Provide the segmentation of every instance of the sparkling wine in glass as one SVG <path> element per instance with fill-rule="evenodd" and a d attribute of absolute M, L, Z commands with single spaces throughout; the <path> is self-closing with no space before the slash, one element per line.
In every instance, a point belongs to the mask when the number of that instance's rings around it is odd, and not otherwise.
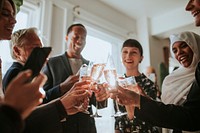
<path fill-rule="evenodd" d="M 102 76 L 105 65 L 105 63 L 94 63 L 91 70 L 91 77 L 94 83 L 94 84 L 98 84 L 99 82 L 100 77 Z M 95 114 L 91 115 L 91 117 L 103 117 L 98 114 L 98 103 L 96 100 L 96 107 Z M 98 89 L 97 86 L 96 89 Z M 93 91 L 98 91 L 96 90 L 95 90 Z"/>
<path fill-rule="evenodd" d="M 88 65 L 84 64 L 80 67 L 79 74 L 79 81 L 83 81 L 89 79 L 90 79 L 90 75 L 91 71 Z"/>
<path fill-rule="evenodd" d="M 112 55 L 109 55 L 106 66 L 104 71 L 104 75 L 105 79 L 109 85 L 109 88 L 110 90 L 117 89 L 116 84 L 117 86 L 117 74 L 113 60 L 111 56 Z M 111 116 L 115 117 L 119 117 L 128 114 L 125 112 L 121 112 L 119 108 L 119 106 L 116 100 L 115 99 L 116 109 L 117 110 L 116 113 L 113 115 Z"/>
<path fill-rule="evenodd" d="M 90 73 L 90 69 L 89 71 L 90 68 L 85 64 L 84 64 L 80 67 L 79 72 L 79 81 L 83 81 L 89 79 Z M 87 102 L 89 98 L 87 99 L 85 99 L 84 102 L 79 105 L 75 106 L 75 108 L 76 108 L 82 112 L 86 114 L 90 114 L 90 112 L 86 109 L 84 109 L 84 104 L 87 103 Z"/>
<path fill-rule="evenodd" d="M 97 64 L 93 64 L 93 66 L 91 70 L 91 77 L 93 81 L 98 82 L 98 81 L 100 78 L 102 76 L 105 65 L 105 63 L 101 63 Z"/>
<path fill-rule="evenodd" d="M 108 69 L 104 70 L 104 76 L 106 80 L 110 87 L 114 89 L 116 85 L 117 78 L 117 74 L 116 69 L 112 68 L 114 69 Z"/>

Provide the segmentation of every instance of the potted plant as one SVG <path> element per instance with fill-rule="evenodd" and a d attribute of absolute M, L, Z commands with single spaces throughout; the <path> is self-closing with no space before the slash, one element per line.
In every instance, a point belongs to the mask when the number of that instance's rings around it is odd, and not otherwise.
<path fill-rule="evenodd" d="M 23 3 L 23 0 L 14 0 L 12 1 L 16 4 L 17 12 L 19 12 L 20 8 L 20 7 Z"/>

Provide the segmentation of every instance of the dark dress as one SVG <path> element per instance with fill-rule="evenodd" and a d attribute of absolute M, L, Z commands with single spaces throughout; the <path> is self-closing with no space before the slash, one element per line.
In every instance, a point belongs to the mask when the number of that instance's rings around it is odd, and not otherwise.
<path fill-rule="evenodd" d="M 151 124 L 144 121 L 139 120 L 137 117 L 134 117 L 134 120 L 129 120 L 125 114 L 124 116 L 118 117 L 115 118 L 115 129 L 120 131 L 122 133 L 132 133 L 136 131 L 138 131 L 140 133 L 156 133 L 158 132 L 158 128 L 151 125 Z M 140 75 L 135 77 L 136 81 L 138 84 L 138 85 L 142 87 L 145 93 L 153 99 L 156 99 L 156 87 L 154 83 L 143 74 Z M 126 112 L 126 110 L 124 106 L 119 106 L 121 112 Z"/>

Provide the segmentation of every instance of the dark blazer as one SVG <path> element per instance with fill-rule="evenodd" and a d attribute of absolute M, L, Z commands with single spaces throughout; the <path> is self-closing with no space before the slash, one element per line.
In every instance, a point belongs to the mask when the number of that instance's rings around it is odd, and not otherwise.
<path fill-rule="evenodd" d="M 182 106 L 170 104 L 165 105 L 163 103 L 151 100 L 142 96 L 140 101 L 141 103 L 141 108 L 135 110 L 135 115 L 140 119 L 161 127 L 170 128 L 176 130 L 195 131 L 200 130 L 200 80 L 200 63 L 199 63 L 196 70 L 196 79 L 191 87 L 191 88 L 188 95 L 187 94 L 187 99 L 183 105 Z"/>
<path fill-rule="evenodd" d="M 55 100 L 53 101 L 52 101 L 47 104 L 42 105 L 37 107 L 37 109 L 35 109 L 25 121 L 25 128 L 23 133 L 71 133 L 69 132 L 63 132 L 63 124 L 66 120 L 67 122 L 67 115 L 65 110 L 63 106 L 60 101 L 61 100 Z M 73 126 L 72 124 L 71 126 Z"/>
<path fill-rule="evenodd" d="M 68 59 L 66 55 L 66 53 L 65 53 L 62 55 L 50 58 L 46 66 L 44 67 L 43 72 L 47 75 L 48 79 L 47 83 L 44 85 L 44 89 L 47 93 L 48 91 L 48 98 L 52 98 L 51 99 L 47 99 L 48 101 L 61 96 L 60 91 L 59 84 L 66 80 L 70 75 L 73 75 L 71 67 Z M 82 113 L 78 113 L 76 114 L 68 117 L 64 127 L 65 128 L 64 130 L 69 132 L 72 133 L 96 133 L 95 123 L 94 118 L 91 118 L 90 115 L 89 115 Z M 90 106 L 91 104 L 95 105 L 95 99 L 94 94 L 90 99 Z M 84 64 L 88 64 L 90 62 L 82 58 Z M 92 113 L 92 111 L 91 106 L 88 110 Z"/>
<path fill-rule="evenodd" d="M 7 105 L 1 104 L 0 107 L 0 133 L 20 133 L 22 131 L 23 127 L 24 123 L 23 125 L 23 120 L 22 120 L 20 115 L 16 110 L 11 107 Z"/>
<path fill-rule="evenodd" d="M 49 59 L 46 65 L 43 69 L 43 72 L 47 75 L 48 79 L 45 85 L 44 84 L 44 89 L 47 93 L 48 91 L 47 97 L 50 99 L 45 99 L 48 101 L 46 102 L 51 101 L 51 100 L 61 96 L 60 91 L 60 86 L 58 85 L 64 81 L 71 75 L 73 75 L 71 67 L 68 59 L 66 55 L 66 53 L 63 54 L 59 56 L 53 57 Z M 82 58 L 82 60 L 84 64 L 88 64 L 90 62 Z"/>
<path fill-rule="evenodd" d="M 25 125 L 24 122 L 21 118 L 20 114 L 14 109 L 13 108 L 6 105 L 0 105 L 0 133 L 63 133 L 63 122 L 66 121 L 67 115 L 63 106 L 60 101 L 61 100 L 55 100 L 45 105 L 39 106 L 31 113 L 25 121 Z M 71 133 L 69 132 L 64 132 L 67 133 Z"/>
<path fill-rule="evenodd" d="M 2 83 L 3 91 L 5 94 L 5 91 L 8 85 L 12 80 L 13 78 L 17 76 L 23 67 L 23 65 L 18 62 L 13 62 L 13 63 L 9 69 L 7 70 L 5 75 L 4 75 Z"/>

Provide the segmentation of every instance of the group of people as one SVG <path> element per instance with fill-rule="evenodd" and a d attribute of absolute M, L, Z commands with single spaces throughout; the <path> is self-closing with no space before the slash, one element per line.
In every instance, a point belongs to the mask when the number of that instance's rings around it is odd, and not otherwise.
<path fill-rule="evenodd" d="M 183 132 L 192 131 L 199 132 L 200 126 L 198 123 L 200 117 L 198 113 L 200 109 L 200 97 L 199 99 L 200 92 L 199 88 L 200 82 L 200 62 L 199 54 L 200 46 L 199 44 L 200 36 L 192 32 L 186 32 L 188 31 L 177 34 L 170 35 L 170 50 L 173 57 L 180 63 L 180 67 L 167 76 L 163 82 L 161 98 L 161 102 L 153 100 L 144 93 L 138 84 L 137 89 L 141 90 L 139 94 L 133 91 L 119 87 L 118 92 L 113 92 L 112 97 L 117 99 L 119 103 L 123 105 L 135 107 L 134 114 L 136 118 L 144 121 L 156 126 L 171 129 L 175 132 Z M 191 12 L 195 18 L 195 22 L 196 26 L 200 26 L 200 17 L 197 11 L 200 10 L 200 2 L 197 0 L 189 0 L 189 1 L 186 7 L 186 10 Z"/>
<path fill-rule="evenodd" d="M 105 108 L 107 105 L 107 99 L 110 97 L 116 100 L 121 105 L 119 110 L 127 112 L 127 116 L 115 117 L 115 133 L 151 132 L 156 133 L 160 131 L 158 127 L 162 127 L 172 129 L 176 132 L 187 131 L 196 131 L 200 130 L 200 126 L 198 122 L 200 118 L 198 113 L 200 109 L 200 52 L 200 36 L 192 32 L 182 32 L 178 34 L 174 34 L 170 36 L 170 51 L 172 56 L 180 63 L 180 67 L 164 79 L 162 87 L 161 101 L 157 101 L 156 98 L 158 95 L 155 83 L 148 78 L 144 74 L 139 71 L 139 65 L 143 59 L 143 49 L 140 43 L 134 39 L 129 39 L 124 42 L 121 51 L 122 61 L 126 69 L 124 76 L 127 77 L 134 76 L 138 85 L 133 89 L 139 91 L 135 92 L 133 90 L 125 89 L 121 86 L 117 86 L 117 91 L 108 91 L 107 86 L 99 84 L 97 86 L 99 91 L 95 91 L 91 94 L 88 90 L 91 86 L 91 80 L 79 81 L 79 77 L 78 72 L 82 64 L 87 64 L 90 62 L 84 58 L 81 53 L 85 46 L 86 42 L 87 31 L 83 24 L 73 24 L 68 28 L 66 37 L 67 49 L 64 54 L 50 58 L 44 67 L 41 73 L 30 82 L 27 82 L 27 78 L 31 76 L 31 70 L 21 71 L 32 50 L 36 47 L 42 47 L 42 44 L 38 36 L 37 29 L 33 28 L 22 29 L 17 31 L 12 34 L 12 31 L 16 22 L 15 18 L 16 14 L 15 6 L 12 0 L 1 0 L 0 5 L 0 40 L 11 40 L 11 49 L 12 57 L 16 60 L 8 70 L 3 79 L 3 86 L 4 96 L 0 101 L 0 132 L 5 133 L 18 133 L 22 132 L 29 133 L 47 133 L 59 133 L 63 132 L 76 133 L 96 133 L 95 120 L 89 115 L 82 112 L 87 109 L 92 114 L 91 104 L 98 105 L 99 108 Z M 200 0 L 189 0 L 186 9 L 194 14 L 196 26 L 200 26 L 200 16 L 198 12 L 200 9 Z M 46 94 L 40 91 L 42 86 Z"/>
<path fill-rule="evenodd" d="M 27 80 L 31 75 L 32 72 L 29 70 L 21 72 L 20 70 L 23 66 L 33 48 L 36 47 L 41 47 L 42 45 L 34 28 L 20 30 L 15 32 L 11 38 L 12 31 L 16 22 L 15 18 L 16 14 L 16 9 L 14 4 L 12 0 L 1 0 L 0 3 L 0 40 L 10 40 L 12 37 L 12 52 L 13 56 L 16 60 L 11 67 L 4 78 L 4 97 L 1 97 L 0 108 L 0 132 L 4 133 L 14 132 L 18 133 L 19 132 L 34 132 L 50 132 L 54 133 L 59 132 L 63 132 L 65 128 L 67 129 L 66 132 L 74 132 L 72 131 L 67 131 L 68 129 L 66 127 L 71 127 L 76 133 L 78 124 L 76 120 L 73 124 L 73 122 L 70 124 L 66 123 L 69 116 L 74 115 L 88 107 L 86 103 L 83 109 L 77 107 L 86 99 L 90 98 L 90 95 L 88 91 L 86 91 L 90 86 L 90 81 L 75 82 L 77 77 L 71 77 L 59 85 L 59 90 L 54 89 L 52 88 L 49 93 L 45 96 L 39 88 L 43 87 L 47 80 L 47 76 L 43 73 L 40 74 L 36 77 L 30 82 L 27 82 Z M 107 94 L 102 90 L 95 94 L 97 100 L 102 101 L 102 106 L 104 102 L 102 98 Z M 50 101 L 51 98 L 56 99 L 46 104 L 39 105 L 43 103 L 43 99 L 46 99 Z M 88 120 L 89 122 L 82 123 L 87 125 L 87 126 L 91 124 L 93 120 Z M 61 92 L 69 87 L 71 89 L 65 93 Z M 90 128 L 86 129 L 82 128 L 84 132 L 89 132 Z M 71 29 L 70 33 L 74 34 Z M 64 88 L 62 91 L 60 88 Z M 73 128 L 72 125 L 76 125 Z"/>

